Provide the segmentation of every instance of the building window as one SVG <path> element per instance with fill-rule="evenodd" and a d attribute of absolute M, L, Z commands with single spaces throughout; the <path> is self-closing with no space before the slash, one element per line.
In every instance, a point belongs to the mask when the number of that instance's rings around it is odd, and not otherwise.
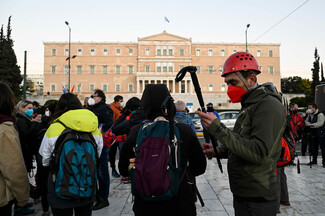
<path fill-rule="evenodd" d="M 81 90 L 81 84 L 78 84 L 77 87 L 77 91 L 80 92 Z"/>
<path fill-rule="evenodd" d="M 173 66 L 168 66 L 168 72 L 173 72 Z"/>
<path fill-rule="evenodd" d="M 104 56 L 108 56 L 108 49 L 104 48 L 106 49 L 103 49 L 103 54 Z"/>
<path fill-rule="evenodd" d="M 213 56 L 213 52 L 212 49 L 209 49 L 208 52 L 208 56 Z"/>
<path fill-rule="evenodd" d="M 208 72 L 209 74 L 213 74 L 214 68 L 213 70 L 213 66 L 208 66 Z"/>
<path fill-rule="evenodd" d="M 129 48 L 129 56 L 133 56 L 133 49 Z"/>
<path fill-rule="evenodd" d="M 95 72 L 95 66 L 91 65 L 90 68 L 90 74 L 94 74 Z"/>
<path fill-rule="evenodd" d="M 128 66 L 128 70 L 129 74 L 133 74 L 133 66 Z"/>
<path fill-rule="evenodd" d="M 225 50 L 222 49 L 220 52 L 221 57 L 222 56 L 225 56 Z"/>
<path fill-rule="evenodd" d="M 77 66 L 77 74 L 82 74 L 82 66 Z"/>
<path fill-rule="evenodd" d="M 173 49 L 170 48 L 169 51 L 169 56 L 173 56 Z"/>
<path fill-rule="evenodd" d="M 52 56 L 56 56 L 56 49 L 52 49 Z"/>
<path fill-rule="evenodd" d="M 51 66 L 51 72 L 52 74 L 56 74 L 56 66 Z"/>
<path fill-rule="evenodd" d="M 184 49 L 180 49 L 180 56 L 184 56 Z"/>
<path fill-rule="evenodd" d="M 233 53 L 237 53 L 237 50 L 235 49 L 234 48 Z"/>
<path fill-rule="evenodd" d="M 64 74 L 68 74 L 69 70 L 69 69 L 68 65 L 65 65 L 64 68 Z"/>
<path fill-rule="evenodd" d="M 213 91 L 213 84 L 209 84 L 209 91 Z"/>
<path fill-rule="evenodd" d="M 185 83 L 182 82 L 181 85 L 181 93 L 185 93 Z"/>
<path fill-rule="evenodd" d="M 93 47 L 91 50 L 91 56 L 95 56 L 95 49 Z"/>
<path fill-rule="evenodd" d="M 145 50 L 145 55 L 148 56 L 150 55 L 150 50 L 151 49 L 147 48 Z"/>
<path fill-rule="evenodd" d="M 221 84 L 221 91 L 226 91 L 226 85 L 225 84 Z"/>
<path fill-rule="evenodd" d="M 167 66 L 163 66 L 163 72 L 167 72 Z"/>
<path fill-rule="evenodd" d="M 157 66 L 157 72 L 161 72 L 161 66 Z"/>
<path fill-rule="evenodd" d="M 262 74 L 262 66 L 259 66 L 259 70 L 261 71 Z"/>
<path fill-rule="evenodd" d="M 65 56 L 69 56 L 69 49 L 67 48 L 65 48 Z"/>
<path fill-rule="evenodd" d="M 107 74 L 108 70 L 108 66 L 106 65 L 104 66 L 103 67 L 103 74 Z"/>
<path fill-rule="evenodd" d="M 261 57 L 261 50 L 257 50 L 257 57 Z"/>
<path fill-rule="evenodd" d="M 197 73 L 200 74 L 201 72 L 201 66 L 197 66 Z"/>
<path fill-rule="evenodd" d="M 180 70 L 186 66 L 183 65 L 179 65 L 179 70 Z"/>
<path fill-rule="evenodd" d="M 129 84 L 128 86 L 128 90 L 129 92 L 133 92 L 133 84 Z"/>
<path fill-rule="evenodd" d="M 82 56 L 82 49 L 80 48 L 76 51 L 78 52 L 78 56 Z"/>
<path fill-rule="evenodd" d="M 90 90 L 91 92 L 94 91 L 94 84 L 90 84 Z"/>
<path fill-rule="evenodd" d="M 269 50 L 269 57 L 273 57 L 273 50 Z"/>
<path fill-rule="evenodd" d="M 219 68 L 221 74 L 223 71 L 223 65 L 222 66 L 221 64 Z"/>
<path fill-rule="evenodd" d="M 51 87 L 51 92 L 55 92 L 56 91 L 56 87 L 55 84 L 52 84 Z"/>
<path fill-rule="evenodd" d="M 145 68 L 145 72 L 150 72 L 150 66 L 146 65 Z"/>
<path fill-rule="evenodd" d="M 103 84 L 103 92 L 107 92 L 108 91 L 108 87 L 107 84 Z"/>
<path fill-rule="evenodd" d="M 163 56 L 167 56 L 167 49 L 165 47 L 163 50 Z"/>
<path fill-rule="evenodd" d="M 120 92 L 120 84 L 116 84 L 115 87 L 116 92 Z"/>
<path fill-rule="evenodd" d="M 273 66 L 269 66 L 269 74 L 274 74 L 274 67 Z"/>
<path fill-rule="evenodd" d="M 161 56 L 161 49 L 159 47 L 157 50 L 157 56 Z"/>
<path fill-rule="evenodd" d="M 196 56 L 200 56 L 200 49 L 196 49 Z"/>
<path fill-rule="evenodd" d="M 121 55 L 120 50 L 118 47 L 116 50 L 116 56 L 120 56 Z"/>
<path fill-rule="evenodd" d="M 122 66 L 116 66 L 115 68 L 115 72 L 116 74 L 120 74 L 120 67 Z"/>

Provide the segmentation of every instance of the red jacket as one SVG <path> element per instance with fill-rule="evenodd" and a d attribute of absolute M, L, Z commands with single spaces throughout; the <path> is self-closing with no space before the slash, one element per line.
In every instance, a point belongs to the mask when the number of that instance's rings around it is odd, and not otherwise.
<path fill-rule="evenodd" d="M 305 123 L 303 118 L 298 112 L 294 114 L 294 113 L 291 112 L 291 116 L 295 124 L 295 128 L 297 132 L 301 130 Z M 298 122 L 300 122 L 300 125 L 298 125 Z"/>

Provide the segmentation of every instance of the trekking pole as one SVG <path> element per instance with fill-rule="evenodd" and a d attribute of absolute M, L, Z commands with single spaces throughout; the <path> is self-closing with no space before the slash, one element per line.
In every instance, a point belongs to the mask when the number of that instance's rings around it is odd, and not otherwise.
<path fill-rule="evenodd" d="M 203 99 L 200 86 L 198 81 L 196 73 L 197 69 L 195 66 L 186 66 L 181 69 L 176 76 L 175 81 L 178 82 L 180 82 L 185 76 L 187 71 L 188 72 L 189 72 L 191 76 L 192 82 L 194 86 L 197 97 L 201 108 L 202 112 L 205 112 L 205 108 Z M 222 174 L 223 172 L 223 170 L 221 162 L 218 154 L 217 147 L 215 142 L 212 142 L 212 144 L 216 157 L 219 168 L 221 172 Z M 209 134 L 209 135 L 212 141 L 213 137 Z"/>

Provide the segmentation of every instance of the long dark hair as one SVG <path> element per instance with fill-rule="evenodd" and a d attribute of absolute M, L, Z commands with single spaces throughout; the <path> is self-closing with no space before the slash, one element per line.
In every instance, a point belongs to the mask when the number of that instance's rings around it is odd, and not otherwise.
<path fill-rule="evenodd" d="M 70 110 L 81 109 L 82 109 L 82 105 L 78 98 L 74 94 L 70 93 L 66 93 L 62 95 L 61 96 L 58 103 L 56 107 L 56 110 L 52 119 L 51 123 L 60 116 L 66 112 Z"/>
<path fill-rule="evenodd" d="M 0 81 L 0 114 L 5 115 L 13 119 L 14 122 L 16 120 L 14 111 L 15 109 L 15 107 L 16 101 L 13 93 L 9 86 L 5 83 Z"/>

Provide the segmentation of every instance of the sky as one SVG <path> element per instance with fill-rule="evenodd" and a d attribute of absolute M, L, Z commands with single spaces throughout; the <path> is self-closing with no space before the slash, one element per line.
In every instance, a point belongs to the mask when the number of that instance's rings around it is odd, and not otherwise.
<path fill-rule="evenodd" d="M 14 48 L 22 73 L 24 64 L 24 51 L 27 50 L 27 74 L 43 74 L 44 50 L 43 42 L 69 42 L 69 32 L 65 22 L 69 22 L 71 29 L 71 42 L 137 42 L 137 38 L 160 33 L 165 30 L 169 33 L 192 39 L 192 42 L 210 42 L 245 43 L 245 35 L 246 25 L 250 24 L 247 34 L 248 48 L 253 43 L 280 43 L 280 65 L 281 77 L 298 76 L 311 79 L 311 70 L 313 66 L 315 46 L 317 47 L 321 63 L 325 53 L 325 0 L 319 0 L 297 0 L 199 0 L 118 0 L 35 0 L 0 0 L 0 23 L 6 31 L 9 16 L 11 16 L 12 38 L 14 42 Z M 288 15 L 305 2 L 305 4 L 289 16 Z M 163 20 L 165 16 L 169 19 L 169 24 Z M 268 30 L 280 21 L 272 30 Z"/>

